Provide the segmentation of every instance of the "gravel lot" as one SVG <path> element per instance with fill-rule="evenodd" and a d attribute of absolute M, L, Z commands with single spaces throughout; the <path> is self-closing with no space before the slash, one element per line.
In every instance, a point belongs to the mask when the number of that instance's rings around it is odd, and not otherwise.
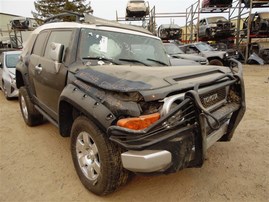
<path fill-rule="evenodd" d="M 154 201 L 197 201 L 201 202 L 216 201 L 268 201 L 269 193 L 269 79 L 269 65 L 265 66 L 244 66 L 244 72 L 247 101 L 247 111 L 243 120 L 240 124 L 231 142 L 218 142 L 209 149 L 207 160 L 202 168 L 187 169 L 174 174 L 158 176 L 137 176 L 128 184 L 116 192 L 105 197 L 98 197 L 87 191 L 80 182 L 75 172 L 70 153 L 70 138 L 64 138 L 60 136 L 57 129 L 51 123 L 46 123 L 40 126 L 31 128 L 26 126 L 21 115 L 18 100 L 6 101 L 1 91 L 0 93 L 0 198 L 0 202 L 45 201 L 99 201 L 106 202 L 145 201 L 149 202 Z"/>

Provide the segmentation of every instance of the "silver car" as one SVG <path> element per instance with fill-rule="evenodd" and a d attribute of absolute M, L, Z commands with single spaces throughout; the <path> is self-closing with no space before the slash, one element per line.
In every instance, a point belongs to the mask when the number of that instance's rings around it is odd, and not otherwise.
<path fill-rule="evenodd" d="M 5 52 L 1 52 L 3 53 L 0 55 L 0 87 L 4 94 L 6 98 L 6 99 L 10 100 L 9 99 L 14 97 L 18 97 L 18 90 L 16 86 L 15 72 L 16 68 L 15 68 L 17 63 L 19 59 L 19 54 L 20 56 L 21 51 L 9 51 Z"/>
<path fill-rule="evenodd" d="M 207 58 L 201 56 L 197 54 L 185 54 L 176 44 L 170 43 L 165 43 L 163 44 L 168 55 L 172 58 L 182 59 L 187 60 L 193 61 L 199 64 L 204 65 L 208 65 L 209 63 L 207 59 Z"/>

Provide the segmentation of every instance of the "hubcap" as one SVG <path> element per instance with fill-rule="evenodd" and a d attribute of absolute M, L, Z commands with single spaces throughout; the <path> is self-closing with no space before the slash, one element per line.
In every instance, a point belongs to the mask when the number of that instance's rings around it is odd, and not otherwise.
<path fill-rule="evenodd" d="M 89 133 L 88 133 L 84 131 L 78 135 L 76 143 L 76 153 L 79 165 L 81 170 L 86 177 L 90 180 L 96 180 L 100 174 L 100 161 L 99 156 L 98 149 L 95 143 Z"/>
<path fill-rule="evenodd" d="M 20 101 L 21 99 L 21 106 L 23 114 L 23 116 L 26 117 L 24 118 L 28 120 L 28 112 L 25 100 L 23 96 L 22 95 Z"/>

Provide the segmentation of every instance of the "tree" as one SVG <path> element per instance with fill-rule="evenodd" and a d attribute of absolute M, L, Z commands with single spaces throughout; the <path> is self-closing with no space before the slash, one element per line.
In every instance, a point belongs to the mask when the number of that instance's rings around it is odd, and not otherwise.
<path fill-rule="evenodd" d="M 84 0 L 37 0 L 34 2 L 35 8 L 37 12 L 32 12 L 32 14 L 34 18 L 39 25 L 41 25 L 46 18 L 51 17 L 58 14 L 63 13 L 66 11 L 76 12 L 81 14 L 86 13 L 92 13 L 93 11 L 91 8 L 90 2 L 88 3 Z M 74 18 L 66 17 L 65 16 L 65 20 L 70 21 L 74 20 Z"/>

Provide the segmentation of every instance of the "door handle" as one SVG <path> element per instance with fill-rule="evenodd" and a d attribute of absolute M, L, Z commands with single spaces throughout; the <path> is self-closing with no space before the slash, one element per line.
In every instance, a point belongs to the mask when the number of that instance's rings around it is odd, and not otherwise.
<path fill-rule="evenodd" d="M 39 74 L 40 74 L 42 70 L 42 66 L 39 64 L 40 65 L 36 65 L 35 68 L 36 72 Z"/>

